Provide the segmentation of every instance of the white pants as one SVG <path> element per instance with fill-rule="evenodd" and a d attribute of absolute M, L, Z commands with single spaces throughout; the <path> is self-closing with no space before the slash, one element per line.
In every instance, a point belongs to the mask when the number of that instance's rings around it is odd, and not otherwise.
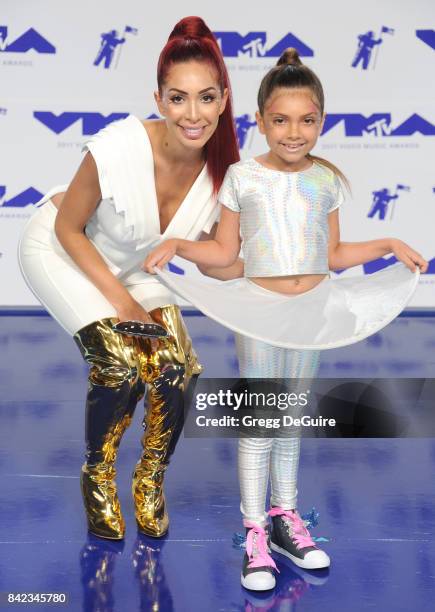
<path fill-rule="evenodd" d="M 49 200 L 39 208 L 26 225 L 19 244 L 19 261 L 23 275 L 28 285 L 38 299 L 52 316 L 72 336 L 80 329 L 93 322 L 109 317 L 116 317 L 117 313 L 112 305 L 81 270 L 66 252 L 55 235 L 54 226 L 58 208 Z M 150 277 L 149 281 L 142 284 L 126 285 L 127 289 L 134 299 L 149 311 L 155 308 L 175 303 L 174 296 L 155 278 Z"/>
<path fill-rule="evenodd" d="M 300 451 L 300 438 L 282 438 L 240 438 L 238 455 L 241 498 L 241 509 L 244 519 L 265 525 L 267 518 L 265 508 L 267 489 L 270 475 L 271 491 L 270 505 L 290 510 L 297 507 L 297 475 Z M 247 378 L 298 378 L 311 379 L 316 376 L 319 361 L 320 351 L 282 349 L 238 334 L 236 338 L 240 375 Z"/>

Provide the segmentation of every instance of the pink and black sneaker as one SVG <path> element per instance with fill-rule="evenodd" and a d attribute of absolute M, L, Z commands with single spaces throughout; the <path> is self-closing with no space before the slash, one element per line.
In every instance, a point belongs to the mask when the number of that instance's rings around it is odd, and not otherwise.
<path fill-rule="evenodd" d="M 269 526 L 263 527 L 251 521 L 244 520 L 244 525 L 246 528 L 246 552 L 244 556 L 241 578 L 241 585 L 247 589 L 257 591 L 263 591 L 272 589 L 276 586 L 275 573 L 277 570 L 275 563 L 269 553 Z"/>
<path fill-rule="evenodd" d="M 305 569 L 323 569 L 330 566 L 330 559 L 326 553 L 318 548 L 312 539 L 309 532 L 300 516 L 296 510 L 285 510 L 279 507 L 272 507 L 268 514 L 272 517 L 271 549 L 287 557 L 298 566 Z"/>

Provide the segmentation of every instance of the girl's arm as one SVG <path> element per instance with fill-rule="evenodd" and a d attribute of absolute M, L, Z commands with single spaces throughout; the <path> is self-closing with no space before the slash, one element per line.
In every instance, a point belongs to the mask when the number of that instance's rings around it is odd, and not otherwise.
<path fill-rule="evenodd" d="M 101 199 L 101 195 L 96 164 L 91 154 L 87 153 L 64 196 L 56 217 L 55 226 L 55 233 L 60 243 L 76 264 L 87 276 L 95 286 L 115 308 L 121 321 L 132 319 L 148 322 L 151 320 L 148 314 L 131 296 L 127 290 L 113 274 L 109 269 L 105 262 L 85 233 L 85 227 Z"/>
<path fill-rule="evenodd" d="M 207 276 L 220 280 L 231 280 L 236 278 L 240 278 L 244 276 L 244 261 L 239 257 L 234 264 L 231 265 L 224 268 L 218 267 L 219 268 L 201 265 L 197 266 L 201 273 Z M 215 238 L 218 226 L 216 222 L 208 235 L 208 233 L 203 232 L 199 239 L 201 241 L 211 240 Z"/>
<path fill-rule="evenodd" d="M 240 232 L 239 221 L 240 213 L 234 212 L 223 206 L 215 240 L 197 241 L 192 241 L 174 238 L 164 242 L 153 250 L 146 258 L 143 267 L 148 273 L 154 273 L 154 267 L 163 268 L 176 254 L 203 267 L 220 267 L 224 268 L 234 264 L 240 251 Z"/>
<path fill-rule="evenodd" d="M 372 261 L 390 253 L 394 254 L 398 260 L 402 261 L 410 270 L 415 271 L 418 265 L 423 273 L 427 271 L 428 263 L 419 253 L 415 251 L 408 245 L 400 240 L 393 238 L 386 238 L 369 241 L 361 242 L 348 243 L 340 241 L 339 218 L 338 210 L 335 210 L 328 215 L 329 231 L 329 244 L 328 251 L 329 269 L 334 270 L 343 269 L 362 264 Z"/>

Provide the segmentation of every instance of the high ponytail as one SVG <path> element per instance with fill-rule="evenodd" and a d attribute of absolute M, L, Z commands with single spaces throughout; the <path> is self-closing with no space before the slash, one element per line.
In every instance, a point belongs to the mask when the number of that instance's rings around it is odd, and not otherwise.
<path fill-rule="evenodd" d="M 265 105 L 274 90 L 278 88 L 301 89 L 308 89 L 312 92 L 321 115 L 323 116 L 324 110 L 324 94 L 322 85 L 316 74 L 307 66 L 302 63 L 298 51 L 294 48 L 287 48 L 280 57 L 275 67 L 270 70 L 264 77 L 261 83 L 257 98 L 259 111 L 262 116 L 264 112 Z M 306 156 L 311 160 L 332 170 L 339 178 L 350 192 L 350 187 L 349 182 L 345 175 L 332 163 L 320 157 L 309 154 Z"/>
<path fill-rule="evenodd" d="M 295 48 L 287 48 L 282 54 L 279 59 L 276 65 L 279 66 L 283 65 L 302 66 L 302 62 L 299 56 L 299 54 Z"/>
<path fill-rule="evenodd" d="M 213 34 L 202 18 L 195 16 L 190 16 L 182 19 L 176 24 L 169 36 L 168 40 L 178 37 L 197 38 L 209 38 L 215 42 L 215 39 Z"/>
<path fill-rule="evenodd" d="M 232 107 L 231 88 L 228 74 L 221 51 L 215 37 L 204 21 L 199 17 L 191 16 L 184 18 L 176 24 L 160 54 L 157 69 L 157 80 L 160 93 L 169 70 L 172 64 L 192 61 L 207 62 L 216 70 L 221 91 L 228 90 L 228 98 L 224 112 L 220 116 L 217 128 L 205 146 L 205 150 L 208 172 L 212 181 L 214 194 L 218 193 L 228 166 L 240 160 Z"/>
<path fill-rule="evenodd" d="M 302 63 L 298 51 L 294 48 L 287 48 L 282 54 L 278 60 L 277 64 L 265 75 L 261 83 L 258 95 L 258 105 L 260 114 L 263 114 L 266 101 L 271 95 L 274 90 L 281 87 L 286 88 L 307 88 L 312 91 L 316 99 L 319 110 L 322 115 L 324 111 L 324 94 L 322 85 L 316 74 L 307 66 Z"/>

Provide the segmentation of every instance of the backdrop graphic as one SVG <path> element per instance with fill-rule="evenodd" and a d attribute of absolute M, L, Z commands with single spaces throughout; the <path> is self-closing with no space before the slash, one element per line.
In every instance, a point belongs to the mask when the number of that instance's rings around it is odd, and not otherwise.
<path fill-rule="evenodd" d="M 435 132 L 435 82 L 431 77 L 435 63 L 435 4 L 430 0 L 369 0 L 360 4 L 318 0 L 292 8 L 276 0 L 267 3 L 267 7 L 242 0 L 237 4 L 224 0 L 214 5 L 195 1 L 180 4 L 168 0 L 164 12 L 136 0 L 63 3 L 52 0 L 2 0 L 0 18 L 0 306 L 30 306 L 39 304 L 22 279 L 16 257 L 18 236 L 42 194 L 53 186 L 68 183 L 81 159 L 81 147 L 88 137 L 109 123 L 132 113 L 142 118 L 157 116 L 153 96 L 157 56 L 175 22 L 187 14 L 202 15 L 215 33 L 224 54 L 232 82 L 237 129 L 243 158 L 263 153 L 266 145 L 255 124 L 256 94 L 261 78 L 287 46 L 296 46 L 305 62 L 317 72 L 325 86 L 327 118 L 315 152 L 337 164 L 351 181 L 352 193 L 340 213 L 342 240 L 359 241 L 394 235 L 409 242 L 431 262 L 428 274 L 423 276 L 411 306 L 435 307 L 435 177 L 433 171 Z M 389 257 L 340 273 L 346 275 L 369 273 L 395 262 Z M 178 259 L 176 271 L 194 270 Z"/>

